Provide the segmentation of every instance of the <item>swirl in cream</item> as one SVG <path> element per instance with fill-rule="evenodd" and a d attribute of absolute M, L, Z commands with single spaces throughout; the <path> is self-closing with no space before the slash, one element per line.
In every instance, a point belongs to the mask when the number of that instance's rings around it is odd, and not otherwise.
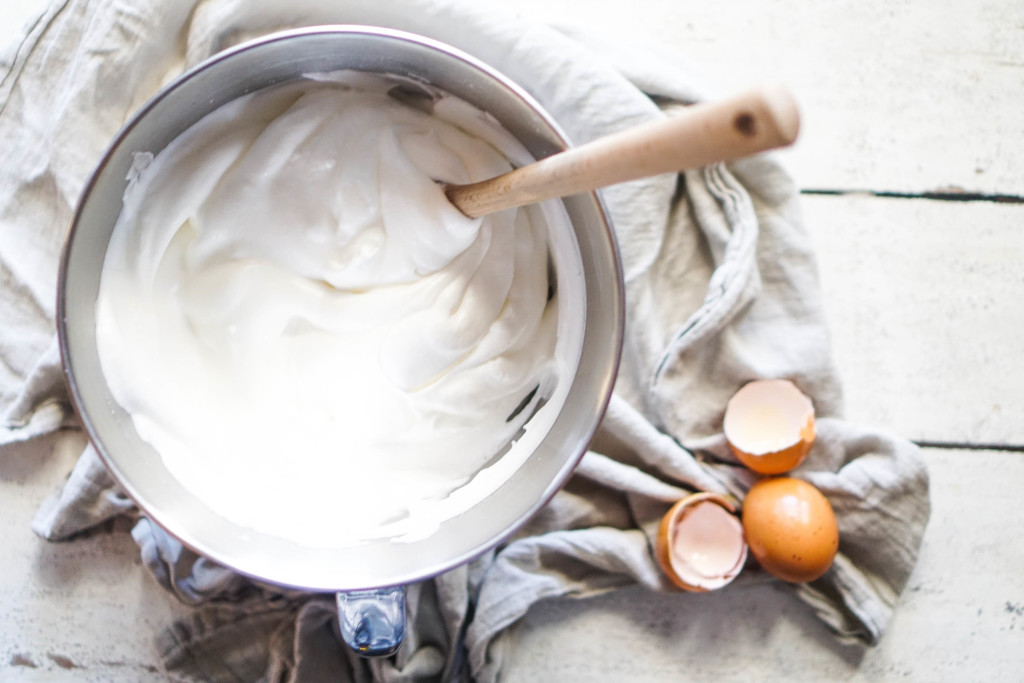
<path fill-rule="evenodd" d="M 207 115 L 154 157 L 140 154 L 105 258 L 97 310 L 97 338 L 103 371 L 115 398 L 182 485 L 221 515 L 245 527 L 315 545 L 340 545 L 378 536 L 418 538 L 489 493 L 517 468 L 548 429 L 575 370 L 583 316 L 565 313 L 567 302 L 582 299 L 578 260 L 567 219 L 557 203 L 469 219 L 448 203 L 436 181 L 465 182 L 489 177 L 531 160 L 518 143 L 489 117 L 450 95 L 429 100 L 391 78 L 343 72 L 309 77 L 242 97 Z"/>

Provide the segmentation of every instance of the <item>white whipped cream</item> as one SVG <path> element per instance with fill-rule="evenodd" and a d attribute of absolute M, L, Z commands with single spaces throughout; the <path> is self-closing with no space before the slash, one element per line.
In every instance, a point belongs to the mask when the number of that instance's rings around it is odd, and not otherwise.
<path fill-rule="evenodd" d="M 248 528 L 315 546 L 339 546 L 379 537 L 414 539 L 428 535 L 445 519 L 464 512 L 511 476 L 547 432 L 575 374 L 582 334 L 582 280 L 577 250 L 562 206 L 556 202 L 470 220 L 448 203 L 438 183 L 481 180 L 532 160 L 522 147 L 490 117 L 452 96 L 425 97 L 419 88 L 391 78 L 341 72 L 304 78 L 239 98 L 203 118 L 155 156 L 139 155 L 104 262 L 97 308 L 97 338 L 102 369 L 115 398 L 183 486 L 220 515 Z"/>

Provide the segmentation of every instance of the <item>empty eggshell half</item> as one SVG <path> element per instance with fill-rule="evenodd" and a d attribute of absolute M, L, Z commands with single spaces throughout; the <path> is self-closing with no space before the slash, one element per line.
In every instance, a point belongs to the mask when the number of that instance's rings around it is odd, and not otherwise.
<path fill-rule="evenodd" d="M 656 555 L 660 568 L 675 585 L 689 591 L 704 592 L 720 588 L 731 582 L 740 573 L 748 553 L 741 523 L 734 513 L 736 508 L 726 497 L 712 493 L 696 493 L 677 502 L 662 519 L 657 539 Z"/>
<path fill-rule="evenodd" d="M 815 416 L 813 404 L 792 382 L 785 380 L 756 380 L 745 385 L 727 403 L 722 430 L 731 449 L 742 463 L 753 471 L 763 474 L 779 474 L 790 471 L 802 462 L 809 452 L 815 437 Z"/>

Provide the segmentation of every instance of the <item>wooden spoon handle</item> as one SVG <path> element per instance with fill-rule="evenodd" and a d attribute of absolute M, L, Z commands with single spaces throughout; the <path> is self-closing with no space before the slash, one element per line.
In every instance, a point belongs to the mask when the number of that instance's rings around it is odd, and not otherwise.
<path fill-rule="evenodd" d="M 448 199 L 467 216 L 474 217 L 551 198 L 562 197 L 644 177 L 701 167 L 716 162 L 733 160 L 790 144 L 796 139 L 799 128 L 798 108 L 790 92 L 782 86 L 770 86 L 753 90 L 719 102 L 696 104 L 666 119 L 645 124 L 592 141 L 491 179 L 466 185 L 446 186 Z"/>

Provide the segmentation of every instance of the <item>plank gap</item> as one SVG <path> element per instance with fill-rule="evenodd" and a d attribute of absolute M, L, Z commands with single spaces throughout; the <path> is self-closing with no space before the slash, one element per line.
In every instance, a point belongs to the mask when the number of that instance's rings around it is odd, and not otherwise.
<path fill-rule="evenodd" d="M 870 196 L 882 198 L 907 199 L 922 199 L 957 202 L 989 202 L 1005 204 L 1024 204 L 1024 195 L 1020 195 L 996 193 L 972 192 L 956 189 L 916 192 L 882 191 L 847 189 L 805 188 L 800 190 L 800 194 L 822 196 Z"/>
<path fill-rule="evenodd" d="M 1024 445 L 1012 444 L 970 443 L 947 441 L 937 441 L 915 440 L 912 442 L 922 448 L 929 449 L 956 450 L 978 450 L 991 451 L 1014 452 L 1024 452 Z"/>

